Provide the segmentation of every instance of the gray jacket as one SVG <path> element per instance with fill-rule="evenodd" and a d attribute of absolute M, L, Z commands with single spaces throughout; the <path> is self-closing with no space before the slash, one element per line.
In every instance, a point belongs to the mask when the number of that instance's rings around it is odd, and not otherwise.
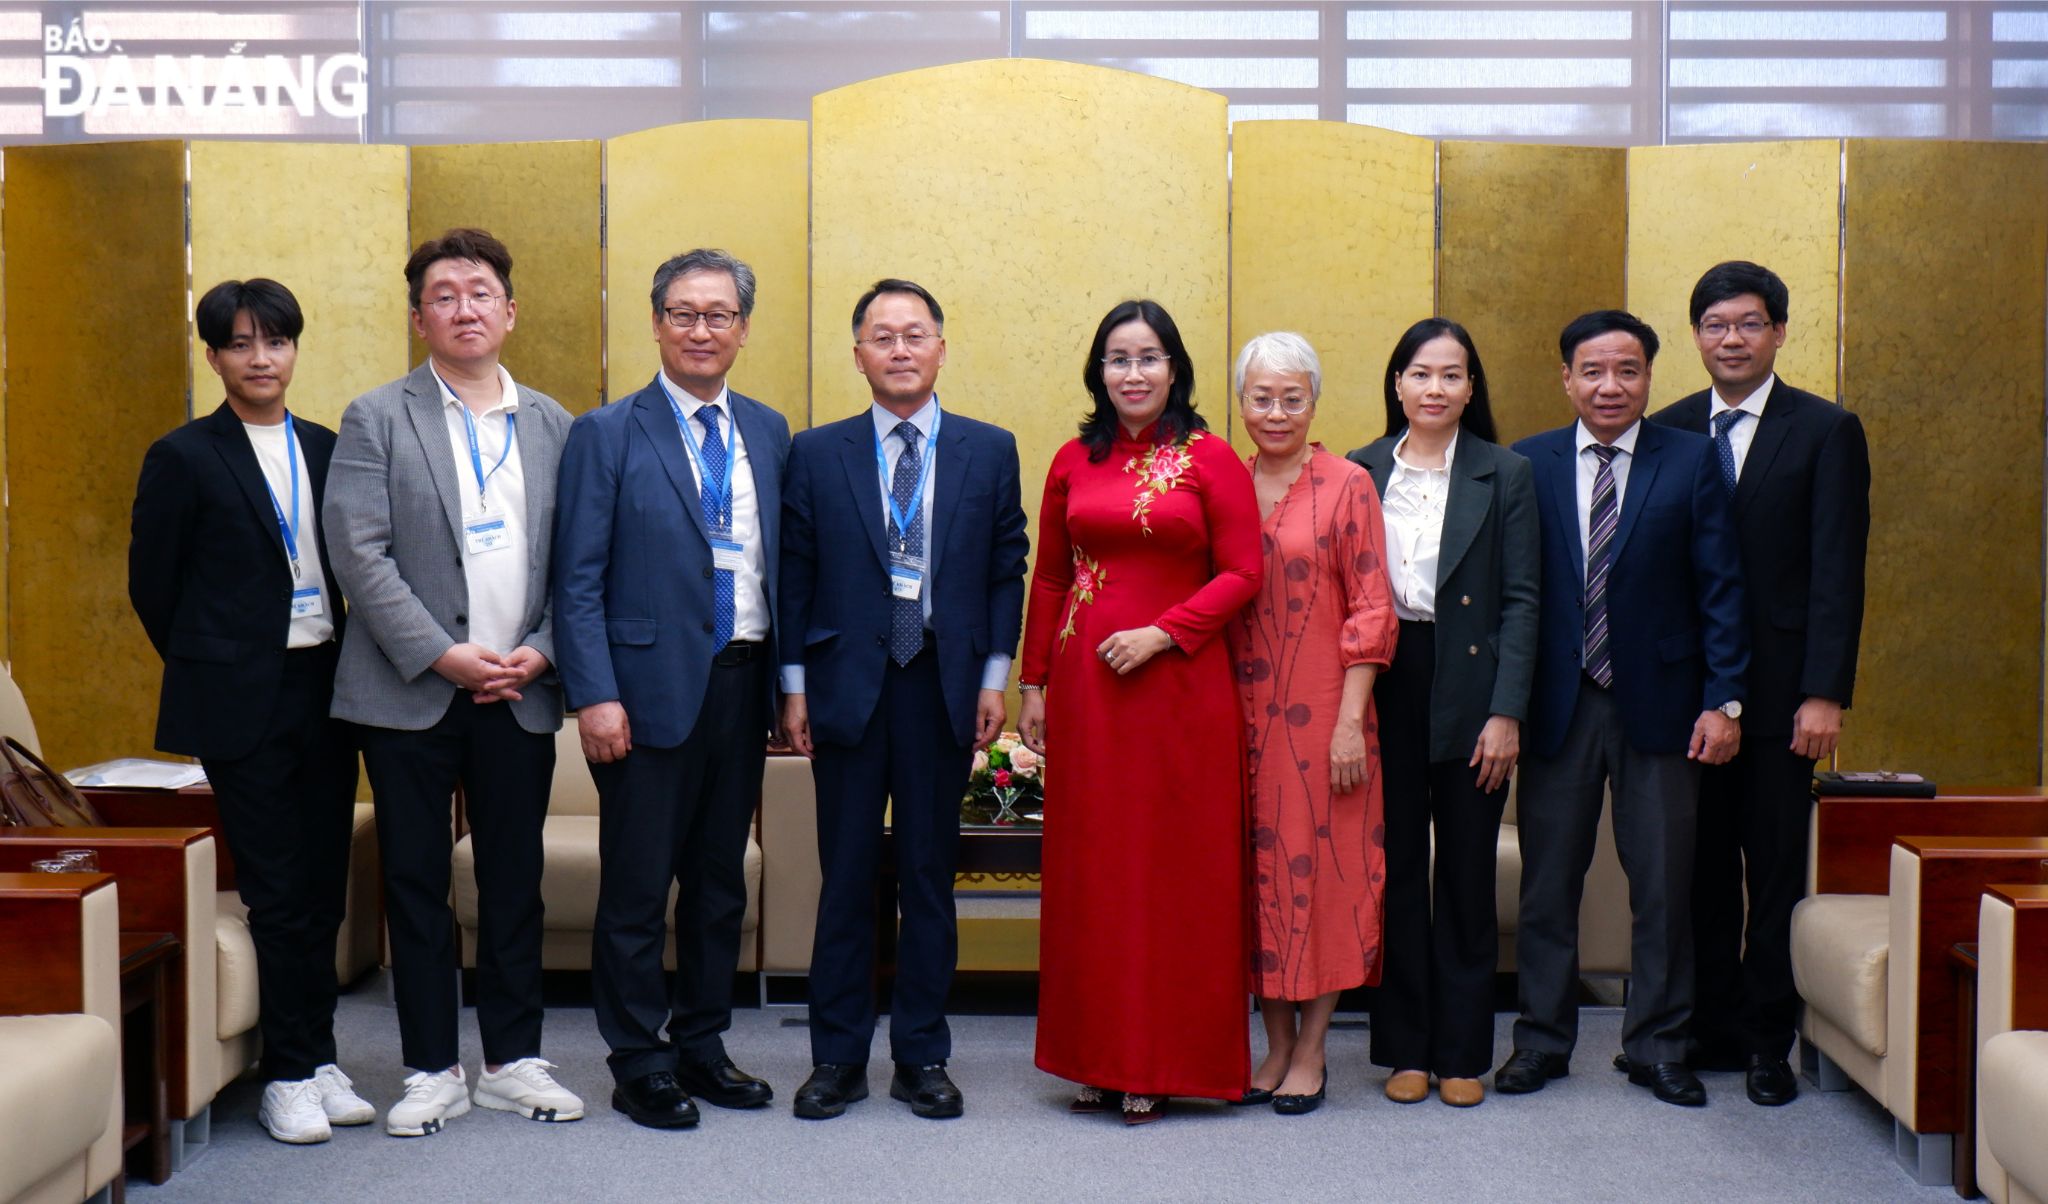
<path fill-rule="evenodd" d="M 463 567 L 458 467 L 447 432 L 443 398 L 429 366 L 423 363 L 406 377 L 359 396 L 345 410 L 328 477 L 322 520 L 335 578 L 349 601 L 350 615 L 336 676 L 332 716 L 351 722 L 399 730 L 425 730 L 443 717 L 458 687 L 429 668 L 449 647 L 468 639 L 468 589 Z M 517 435 L 525 484 L 529 569 L 524 643 L 554 663 L 549 575 L 557 470 L 571 417 L 556 401 L 522 385 L 519 390 Z M 558 730 L 563 716 L 560 688 L 552 667 L 509 704 L 522 729 L 539 734 Z"/>

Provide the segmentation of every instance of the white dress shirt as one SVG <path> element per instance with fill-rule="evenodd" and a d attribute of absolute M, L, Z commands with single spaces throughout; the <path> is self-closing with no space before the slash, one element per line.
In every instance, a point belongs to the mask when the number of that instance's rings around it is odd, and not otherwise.
<path fill-rule="evenodd" d="M 735 429 L 729 388 L 722 386 L 717 396 L 709 402 L 700 401 L 672 383 L 663 372 L 658 378 L 669 399 L 681 410 L 684 439 L 701 453 L 706 432 L 697 412 L 707 405 L 720 411 L 720 437 L 730 436 L 734 450 L 730 467 L 732 538 L 742 546 L 745 569 L 734 573 L 735 618 L 732 639 L 739 641 L 757 642 L 766 639 L 771 621 L 765 594 L 765 555 L 757 492 L 744 435 Z M 699 490 L 703 487 L 697 456 L 686 446 L 685 455 Z"/>
<path fill-rule="evenodd" d="M 1393 462 L 1382 506 L 1389 556 L 1388 563 L 1396 614 L 1402 620 L 1433 621 L 1443 520 L 1457 444 L 1456 431 L 1444 454 L 1444 464 L 1438 468 L 1420 467 L 1402 459 L 1409 435 L 1405 431 L 1391 453 Z"/>
<path fill-rule="evenodd" d="M 505 548 L 476 554 L 469 552 L 466 531 L 458 533 L 467 590 L 468 641 L 502 655 L 520 647 L 527 613 L 530 557 L 522 460 L 512 416 L 519 407 L 517 388 L 508 370 L 499 365 L 500 400 L 474 417 L 479 455 L 488 486 L 480 493 L 470 452 L 464 403 L 435 372 L 444 402 L 444 416 L 453 455 L 464 526 L 487 513 L 505 523 Z"/>
<path fill-rule="evenodd" d="M 1732 406 L 1725 402 L 1717 390 L 1712 391 L 1707 432 L 1711 438 L 1714 430 L 1713 420 L 1721 414 L 1735 409 L 1750 415 L 1748 419 L 1735 421 L 1729 429 L 1728 439 L 1734 458 L 1738 481 L 1770 393 L 1775 383 L 1775 373 L 1768 375 L 1759 387 L 1740 402 Z"/>
<path fill-rule="evenodd" d="M 285 438 L 286 426 L 281 422 L 269 425 L 243 424 L 273 498 L 287 525 L 292 521 L 292 484 L 288 475 L 292 455 L 296 456 L 298 527 L 295 537 L 299 551 L 299 577 L 293 581 L 293 589 L 318 588 L 321 614 L 291 620 L 288 631 L 287 649 L 315 647 L 334 638 L 333 613 L 337 596 L 326 581 L 319 553 L 319 507 L 315 502 L 302 442 L 293 437 L 298 447 L 288 454 Z"/>
<path fill-rule="evenodd" d="M 1575 424 L 1577 507 L 1583 566 L 1589 557 L 1590 513 L 1595 482 L 1599 467 L 1599 459 L 1590 449 L 1598 442 L 1580 421 Z M 1622 513 L 1630 467 L 1643 420 L 1639 419 L 1611 444 L 1621 452 L 1612 458 L 1612 470 L 1616 491 L 1617 516 Z"/>

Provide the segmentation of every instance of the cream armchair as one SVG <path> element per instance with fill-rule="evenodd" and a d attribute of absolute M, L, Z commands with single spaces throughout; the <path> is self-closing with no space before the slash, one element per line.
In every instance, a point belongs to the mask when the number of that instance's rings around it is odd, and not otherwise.
<path fill-rule="evenodd" d="M 1978 928 L 1977 1097 L 1976 1179 L 1978 1187 L 1993 1204 L 2041 1204 L 2048 1195 L 2048 1069 L 2048 886 L 1994 885 L 1981 897 Z"/>
<path fill-rule="evenodd" d="M 105 1197 L 122 1172 L 121 1010 L 118 889 L 112 875 L 0 873 L 0 964 L 9 967 L 8 982 L 0 990 L 0 1140 L 0 1199 L 25 1204 L 69 1204 Z"/>

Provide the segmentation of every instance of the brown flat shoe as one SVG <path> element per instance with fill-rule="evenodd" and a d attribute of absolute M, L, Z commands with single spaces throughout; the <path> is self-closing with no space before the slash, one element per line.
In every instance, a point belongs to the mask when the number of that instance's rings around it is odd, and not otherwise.
<path fill-rule="evenodd" d="M 1455 1107 L 1473 1107 L 1483 1102 L 1485 1095 L 1483 1083 L 1476 1078 L 1444 1078 L 1439 1081 L 1438 1094 L 1443 1103 Z"/>
<path fill-rule="evenodd" d="M 1384 1091 L 1386 1098 L 1393 1102 L 1404 1104 L 1418 1103 L 1427 1098 L 1429 1091 L 1429 1077 L 1427 1073 L 1419 1070 L 1401 1070 L 1392 1075 L 1386 1082 Z"/>

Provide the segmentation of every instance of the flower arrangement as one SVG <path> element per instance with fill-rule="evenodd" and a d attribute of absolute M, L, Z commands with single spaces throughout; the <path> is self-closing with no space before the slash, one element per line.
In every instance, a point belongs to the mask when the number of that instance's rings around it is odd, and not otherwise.
<path fill-rule="evenodd" d="M 986 750 L 975 754 L 968 789 L 961 803 L 961 819 L 964 824 L 1004 826 L 1041 826 L 1044 818 L 1043 759 L 1024 745 L 1016 732 L 1005 732 Z"/>

